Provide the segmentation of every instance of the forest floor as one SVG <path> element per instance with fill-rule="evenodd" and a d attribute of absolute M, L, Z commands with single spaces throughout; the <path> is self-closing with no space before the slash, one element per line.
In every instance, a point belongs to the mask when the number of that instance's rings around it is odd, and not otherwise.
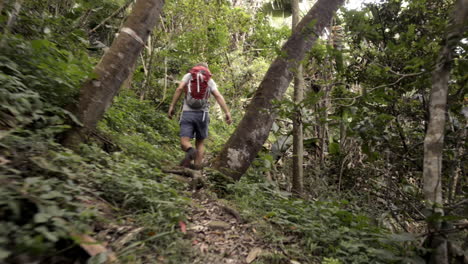
<path fill-rule="evenodd" d="M 271 250 L 268 245 L 258 236 L 255 227 L 250 224 L 245 222 L 235 210 L 206 194 L 203 189 L 194 193 L 193 201 L 189 215 L 187 219 L 187 236 L 191 241 L 196 257 L 192 263 L 220 263 L 233 264 L 250 263 L 263 252 Z"/>
<path fill-rule="evenodd" d="M 208 179 L 207 175 L 198 171 L 189 170 L 175 166 L 167 176 L 175 178 L 179 181 L 188 184 L 187 193 L 191 193 L 191 200 L 186 217 L 186 221 L 179 222 L 178 230 L 184 234 L 183 238 L 192 246 L 190 263 L 217 264 L 239 264 L 252 263 L 269 253 L 281 253 L 264 240 L 256 229 L 254 222 L 249 222 L 231 205 L 225 200 L 217 198 L 206 185 L 201 186 L 200 182 L 206 183 Z M 99 210 L 102 217 L 111 221 L 99 222 L 94 228 L 96 233 L 92 236 L 80 236 L 81 246 L 91 257 L 103 252 L 108 252 L 106 248 L 112 249 L 116 253 L 129 250 L 129 244 L 139 245 L 137 239 L 145 229 L 136 225 L 130 216 L 117 222 L 110 220 L 115 218 L 111 204 L 101 199 L 93 199 L 84 202 Z M 157 258 L 146 256 L 148 263 L 166 263 L 171 261 L 162 257 Z M 119 258 L 112 253 L 108 255 L 110 260 L 115 260 Z M 195 173 L 198 177 L 187 176 L 187 171 Z M 102 244 L 96 241 L 107 241 Z"/>
<path fill-rule="evenodd" d="M 239 213 L 236 209 L 229 205 L 223 200 L 213 196 L 211 192 L 205 188 L 201 188 L 192 191 L 192 202 L 187 217 L 187 223 L 181 223 L 181 228 L 184 233 L 186 238 L 190 239 L 193 251 L 195 257 L 191 263 L 243 264 L 253 262 L 257 257 L 266 252 L 270 252 L 274 250 L 259 236 L 257 231 L 252 223 L 248 223 Z M 202 181 L 206 181 L 207 175 L 201 175 Z M 197 180 L 191 177 L 190 181 Z"/>

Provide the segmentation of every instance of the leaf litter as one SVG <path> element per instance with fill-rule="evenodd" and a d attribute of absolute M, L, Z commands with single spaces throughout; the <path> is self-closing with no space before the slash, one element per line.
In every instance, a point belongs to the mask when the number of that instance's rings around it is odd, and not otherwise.
<path fill-rule="evenodd" d="M 267 243 L 257 236 L 255 228 L 250 223 L 244 223 L 234 209 L 225 206 L 219 203 L 217 199 L 210 197 L 204 189 L 194 192 L 190 215 L 187 218 L 187 237 L 191 239 L 194 253 L 195 256 L 192 263 L 215 264 L 240 264 L 251 263 L 263 252 L 267 252 L 271 249 L 268 243 Z"/>

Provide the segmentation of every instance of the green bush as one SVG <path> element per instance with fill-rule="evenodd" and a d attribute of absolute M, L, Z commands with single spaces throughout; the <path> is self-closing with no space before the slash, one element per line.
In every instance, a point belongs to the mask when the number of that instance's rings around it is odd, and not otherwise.
<path fill-rule="evenodd" d="M 16 119 L 16 123 L 8 123 L 10 130 L 4 130 L 0 137 L 0 224 L 2 228 L 0 232 L 0 262 L 11 256 L 25 255 L 36 258 L 56 255 L 62 248 L 63 242 L 73 245 L 72 238 L 72 233 L 89 231 L 88 223 L 94 218 L 94 213 L 82 204 L 80 198 L 89 193 L 88 189 L 75 180 L 84 176 L 78 171 L 81 158 L 60 146 L 53 141 L 54 136 L 65 128 L 59 110 L 41 101 L 38 94 L 27 89 L 22 85 L 18 85 L 22 90 L 16 94 L 12 92 L 16 86 L 12 85 L 0 91 L 8 98 L 16 96 L 29 95 L 21 97 L 21 104 L 10 104 L 0 109 L 1 116 L 13 114 Z M 55 110 L 50 112 L 47 108 Z"/>
<path fill-rule="evenodd" d="M 132 215 L 135 223 L 146 228 L 144 233 L 135 239 L 138 247 L 133 244 L 117 252 L 123 259 L 140 260 L 155 249 L 161 250 L 158 255 L 181 259 L 186 258 L 189 252 L 184 252 L 181 234 L 175 228 L 185 217 L 185 208 L 188 201 L 176 188 L 182 186 L 165 177 L 158 168 L 161 162 L 173 159 L 172 150 L 177 145 L 178 137 L 167 136 L 176 134 L 176 124 L 168 120 L 163 113 L 156 111 L 150 102 L 140 101 L 125 93 L 118 98 L 101 125 L 104 131 L 110 133 L 117 144 L 123 148 L 124 152 L 107 153 L 94 146 L 82 145 L 82 152 L 78 155 L 58 144 L 55 139 L 69 127 L 66 120 L 78 121 L 67 111 L 60 107 L 71 102 L 78 89 L 80 80 L 86 77 L 86 71 L 69 72 L 59 64 L 62 58 L 55 53 L 61 51 L 46 41 L 34 45 L 50 45 L 46 51 L 34 50 L 32 42 L 12 38 L 8 43 L 9 47 L 20 46 L 16 53 L 6 54 L 3 49 L 0 56 L 0 126 L 2 130 L 0 135 L 0 224 L 3 228 L 0 232 L 0 261 L 8 261 L 20 255 L 32 257 L 39 260 L 62 253 L 66 248 L 74 245 L 72 234 L 76 232 L 92 232 L 91 220 L 96 220 L 97 214 L 83 205 L 83 199 L 96 199 L 96 194 L 117 206 L 116 218 Z M 25 56 L 38 56 L 28 61 Z M 158 234 L 148 236 L 148 232 Z"/>
<path fill-rule="evenodd" d="M 88 165 L 86 178 L 94 190 L 104 199 L 119 208 L 120 215 L 130 217 L 139 226 L 145 227 L 145 232 L 136 238 L 134 244 L 117 252 L 123 258 L 135 263 L 142 260 L 148 254 L 154 254 L 153 250 L 157 248 L 157 255 L 178 259 L 186 258 L 189 254 L 184 247 L 181 233 L 177 229 L 179 221 L 185 221 L 185 211 L 190 199 L 180 194 L 185 186 L 172 180 L 146 160 L 133 157 L 121 152 L 108 154 L 94 146 L 83 145 L 81 151 L 83 157 Z M 156 238 L 146 234 L 157 234 Z"/>
<path fill-rule="evenodd" d="M 16 36 L 3 36 L 2 40 L 5 43 L 0 50 L 0 71 L 14 79 L 24 84 L 31 90 L 37 92 L 51 104 L 64 107 L 69 104 L 74 103 L 78 94 L 80 85 L 84 80 L 91 76 L 91 62 L 85 53 L 76 51 L 73 53 L 67 50 L 59 48 L 55 43 L 45 39 L 40 39 L 28 41 Z"/>
<path fill-rule="evenodd" d="M 93 212 L 88 210 L 76 199 L 85 193 L 85 189 L 71 181 L 65 181 L 55 178 L 50 178 L 39 175 L 25 178 L 20 171 L 10 168 L 1 168 L 0 181 L 0 224 L 2 228 L 0 232 L 0 262 L 9 256 L 27 255 L 38 256 L 52 256 L 58 253 L 59 240 L 66 240 L 71 241 L 72 232 L 85 232 L 88 228 L 87 224 L 91 219 Z"/>
<path fill-rule="evenodd" d="M 150 162 L 153 166 L 160 167 L 162 163 L 167 163 L 174 160 L 174 153 L 178 147 L 178 127 L 176 123 L 168 119 L 165 113 L 155 110 L 156 106 L 149 101 L 140 101 L 129 91 L 127 91 L 116 97 L 112 106 L 107 112 L 103 120 L 99 125 L 100 130 L 110 135 L 117 144 L 122 148 L 124 152 L 137 158 L 140 158 Z"/>
<path fill-rule="evenodd" d="M 229 186 L 230 198 L 234 200 L 252 220 L 261 218 L 268 224 L 262 228 L 265 237 L 273 243 L 287 251 L 291 255 L 306 262 L 313 262 L 325 257 L 330 259 L 323 261 L 339 261 L 343 263 L 393 263 L 410 262 L 417 259 L 414 255 L 414 246 L 408 246 L 416 239 L 408 235 L 406 240 L 393 237 L 390 232 L 374 225 L 369 217 L 361 214 L 347 201 L 308 201 L 291 197 L 289 193 L 276 190 L 274 186 L 251 175 L 243 178 L 240 182 Z M 285 246 L 282 242 L 287 237 L 293 237 L 293 242 Z"/>

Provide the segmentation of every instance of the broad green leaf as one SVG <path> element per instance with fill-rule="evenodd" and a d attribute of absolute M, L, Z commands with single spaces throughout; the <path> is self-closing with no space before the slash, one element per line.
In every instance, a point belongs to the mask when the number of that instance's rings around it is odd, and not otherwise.
<path fill-rule="evenodd" d="M 330 154 L 334 154 L 335 155 L 340 153 L 340 147 L 339 143 L 334 142 L 330 142 L 329 145 L 329 152 Z"/>
<path fill-rule="evenodd" d="M 87 264 L 102 264 L 106 262 L 108 257 L 107 256 L 107 252 L 102 252 L 98 254 L 94 256 L 92 256 L 89 260 L 88 258 Z"/>
<path fill-rule="evenodd" d="M 49 221 L 47 220 L 49 220 L 51 216 L 47 214 L 43 213 L 36 213 L 34 216 L 34 222 L 37 223 L 45 223 Z"/>

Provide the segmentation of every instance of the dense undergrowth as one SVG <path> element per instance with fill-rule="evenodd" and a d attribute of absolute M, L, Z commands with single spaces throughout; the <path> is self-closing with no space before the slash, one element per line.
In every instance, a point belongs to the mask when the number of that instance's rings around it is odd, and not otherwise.
<path fill-rule="evenodd" d="M 424 261 L 415 255 L 416 248 L 411 244 L 416 238 L 409 234 L 392 234 L 386 229 L 380 226 L 357 205 L 347 200 L 327 200 L 309 201 L 292 197 L 290 193 L 279 190 L 276 185 L 253 173 L 248 177 L 246 177 L 239 182 L 231 185 L 227 188 L 227 197 L 235 203 L 251 221 L 255 222 L 263 236 L 272 244 L 282 250 L 284 254 L 264 256 L 264 263 L 280 263 L 284 255 L 297 260 L 301 263 L 417 263 Z"/>
<path fill-rule="evenodd" d="M 96 235 L 103 231 L 123 227 L 144 229 L 122 246 L 113 248 L 117 257 L 124 263 L 190 263 L 192 255 L 190 241 L 180 232 L 179 221 L 186 221 L 191 200 L 187 187 L 163 172 L 161 168 L 178 163 L 183 154 L 179 149 L 177 120 L 168 120 L 166 112 L 175 82 L 189 66 L 201 60 L 207 60 L 231 109 L 236 124 L 282 42 L 290 33 L 288 27 L 273 29 L 263 13 L 254 14 L 227 5 L 213 6 L 199 17 L 192 15 L 192 6 L 167 3 L 162 27 L 153 32 L 152 50 L 146 48 L 136 65 L 132 86 L 122 89 L 101 122 L 92 140 L 75 152 L 60 145 L 64 132 L 79 122 L 69 111 L 76 102 L 81 82 L 92 76 L 91 68 L 110 44 L 125 15 L 124 10 L 94 32 L 89 32 L 120 7 L 123 1 L 25 1 L 17 23 L 10 33 L 0 34 L 0 227 L 0 263 L 61 263 L 77 260 L 82 263 L 101 263 L 106 256 L 99 255 L 91 259 L 80 249 L 80 234 Z M 345 15 L 351 37 L 349 56 L 351 66 L 333 70 L 332 56 L 343 55 L 322 40 L 309 56 L 307 84 L 310 92 L 307 100 L 298 105 L 305 108 L 304 122 L 306 129 L 305 149 L 309 158 L 306 162 L 307 199 L 294 198 L 288 193 L 291 167 L 288 148 L 259 154 L 253 167 L 237 184 L 207 169 L 209 189 L 234 205 L 247 220 L 256 226 L 259 236 L 279 250 L 261 255 L 255 263 L 289 263 L 292 259 L 304 263 L 423 263 L 423 237 L 399 232 L 406 228 L 414 233 L 422 233 L 418 226 L 422 221 L 421 154 L 425 108 L 425 90 L 429 85 L 428 70 L 420 66 L 429 65 L 437 50 L 433 38 L 414 32 L 422 21 L 436 21 L 436 25 L 424 25 L 436 36 L 441 35 L 442 24 L 437 13 L 421 12 L 419 19 L 410 8 L 401 13 L 399 8 L 388 8 L 408 19 L 396 19 L 392 12 L 377 17 L 393 23 L 408 23 L 400 38 L 380 37 L 381 26 L 364 13 L 352 11 Z M 465 90 L 459 80 L 450 99 L 462 98 L 451 105 L 452 125 L 447 137 L 450 170 L 443 177 L 450 178 L 465 171 L 462 109 Z M 213 109 L 207 146 L 210 160 L 219 151 L 235 127 L 224 125 L 221 111 Z M 265 150 L 289 135 L 292 109 L 299 106 L 288 100 L 279 105 L 279 117 L 274 124 L 283 130 L 271 137 Z M 338 83 L 361 83 L 363 90 L 362 95 L 346 85 L 337 85 L 330 94 L 336 104 L 327 120 L 323 88 L 329 84 L 323 80 L 334 74 Z M 381 89 L 373 89 L 416 73 L 415 78 L 388 90 L 401 93 L 390 96 Z M 460 178 L 458 188 L 454 179 L 451 201 L 458 203 L 464 197 L 466 179 Z M 13 0 L 0 13 L 1 26 L 11 14 Z M 385 53 L 368 44 L 362 49 L 361 37 L 364 43 L 370 38 L 376 48 L 391 41 Z M 410 55 L 404 39 L 413 45 L 418 37 L 424 37 Z M 462 73 L 466 60 L 456 62 L 458 78 L 465 80 Z M 460 207 L 445 218 L 463 219 Z M 409 7 L 424 10 L 425 1 L 417 1 Z M 466 234 L 453 232 L 454 241 L 464 241 Z M 329 126 L 329 139 L 319 134 L 325 126 Z M 200 35 L 187 24 L 210 33 Z M 430 54 L 419 54 L 421 47 L 429 47 Z M 275 175 L 275 182 L 266 181 L 266 175 Z M 431 14 L 438 19 L 427 20 L 426 14 Z M 363 57 L 375 62 L 371 68 Z M 206 1 L 197 0 L 201 9 Z M 388 30 L 396 30 L 397 26 L 388 26 Z M 343 35 L 337 42 L 346 41 Z M 396 64 L 393 58 L 403 59 Z"/>
<path fill-rule="evenodd" d="M 168 179 L 160 170 L 161 164 L 174 161 L 175 137 L 162 136 L 174 133 L 176 125 L 172 122 L 161 122 L 162 113 L 155 111 L 148 102 L 141 102 L 128 95 L 119 97 L 101 126 L 102 134 L 106 136 L 115 148 L 111 153 L 103 151 L 104 144 L 98 140 L 82 147 L 78 154 L 63 147 L 58 143 L 61 133 L 70 127 L 71 122 L 77 122 L 71 114 L 60 106 L 68 102 L 49 99 L 60 98 L 78 88 L 76 84 L 86 77 L 87 70 L 80 71 L 81 75 L 77 74 L 66 75 L 63 68 L 48 68 L 35 60 L 10 60 L 7 56 L 14 56 L 19 54 L 2 52 L 3 59 L 0 69 L 2 131 L 0 135 L 1 153 L 0 219 L 2 226 L 0 244 L 0 260 L 19 263 L 34 259 L 60 262 L 79 241 L 73 234 L 92 233 L 98 224 L 112 222 L 118 223 L 129 222 L 134 226 L 145 226 L 145 232 L 138 237 L 139 242 L 120 249 L 116 254 L 122 259 L 131 262 L 143 261 L 145 255 L 151 253 L 154 257 L 172 255 L 182 261 L 187 254 L 177 245 L 181 243 L 180 234 L 174 230 L 178 222 L 184 219 L 184 209 L 189 200 L 181 191 L 180 184 Z M 103 199 L 113 207 L 111 219 L 104 219 L 93 201 L 99 204 L 99 199 Z M 35 42 L 13 39 L 7 44 L 11 47 L 21 46 L 18 52 L 32 48 Z M 61 53 L 66 51 L 53 47 L 52 52 Z M 52 54 L 47 59 L 62 58 Z M 59 90 L 57 83 L 65 88 Z M 41 73 L 47 69 L 47 76 Z"/>
<path fill-rule="evenodd" d="M 2 122 L 4 129 L 1 135 L 1 197 L 0 209 L 2 232 L 0 257 L 4 260 L 16 262 L 27 259 L 54 260 L 67 257 L 67 249 L 73 248 L 74 243 L 80 243 L 72 234 L 83 233 L 93 234 L 99 228 L 97 223 L 124 223 L 144 227 L 144 231 L 130 243 L 116 252 L 117 256 L 125 262 L 144 263 L 152 258 L 169 263 L 188 263 L 190 256 L 189 246 L 178 229 L 178 222 L 185 219 L 187 206 L 190 200 L 183 185 L 174 181 L 161 172 L 161 166 L 173 164 L 181 154 L 178 148 L 176 121 L 169 121 L 162 109 L 157 109 L 152 102 L 139 100 L 129 91 L 122 92 L 99 126 L 104 141 L 99 139 L 88 145 L 82 145 L 78 154 L 57 144 L 60 135 L 74 119 L 66 110 L 45 100 L 43 92 L 28 85 L 30 79 L 25 78 L 25 70 L 37 70 L 35 64 L 19 65 L 11 60 L 2 65 L 2 117 L 12 122 Z M 237 205 L 250 220 L 258 223 L 266 239 L 286 252 L 288 256 L 305 262 L 316 263 L 324 259 L 325 263 L 381 263 L 402 261 L 402 246 L 391 243 L 413 239 L 405 236 L 389 236 L 388 231 L 374 225 L 369 218 L 361 214 L 345 201 L 331 201 L 311 202 L 291 197 L 263 179 L 263 173 L 267 168 L 258 167 L 240 182 L 224 188 L 224 196 Z M 214 151 L 221 146 L 220 142 L 230 131 L 215 118 L 212 125 L 212 139 L 210 145 Z M 104 218 L 98 207 L 89 202 L 102 200 L 111 205 L 112 213 Z M 264 263 L 280 262 L 286 257 L 279 255 L 263 256 Z M 101 149 L 110 143 L 110 153 Z M 210 181 L 214 183 L 220 180 L 212 177 Z"/>
<path fill-rule="evenodd" d="M 42 63 L 6 60 L 1 65 L 2 118 L 1 155 L 0 217 L 2 226 L 0 244 L 0 258 L 12 262 L 32 259 L 60 261 L 58 256 L 67 257 L 67 250 L 81 242 L 72 235 L 78 233 L 94 234 L 100 223 L 112 222 L 144 227 L 144 232 L 115 254 L 126 263 L 146 263 L 150 258 L 169 263 L 188 263 L 190 256 L 189 246 L 178 229 L 178 222 L 185 219 L 187 206 L 190 200 L 183 185 L 172 180 L 161 171 L 162 166 L 174 164 L 181 155 L 178 146 L 176 121 L 167 120 L 164 109 L 157 109 L 153 102 L 138 100 L 131 91 L 124 91 L 119 95 L 99 126 L 99 137 L 88 145 L 82 145 L 78 154 L 59 145 L 60 133 L 66 130 L 71 122 L 77 122 L 70 113 L 60 107 L 63 102 L 54 105 L 44 99 L 53 93 L 58 99 L 87 74 L 85 69 L 81 75 L 63 75 L 61 69 L 54 71 L 50 67 L 47 79 L 33 73 L 42 70 Z M 239 207 L 242 213 L 258 225 L 265 239 L 285 252 L 288 256 L 307 263 L 381 263 L 400 262 L 412 257 L 411 247 L 404 248 L 399 242 L 411 242 L 413 237 L 391 235 L 346 201 L 319 201 L 313 202 L 291 198 L 288 193 L 279 191 L 274 185 L 265 181 L 262 175 L 266 171 L 264 159 L 259 161 L 255 169 L 240 182 L 224 188 L 223 195 Z M 211 138 L 208 144 L 212 152 L 218 150 L 231 130 L 215 117 L 211 127 Z M 89 201 L 99 201 L 101 198 L 111 205 L 113 213 L 105 219 L 97 206 L 89 206 Z M 287 257 L 273 254 L 259 259 L 265 263 L 283 262 Z M 51 89 L 56 83 L 62 83 L 63 89 Z M 219 179 L 211 177 L 211 183 L 216 183 Z M 24 47 L 30 43 L 21 40 Z M 17 45 L 17 39 L 9 45 Z"/>

